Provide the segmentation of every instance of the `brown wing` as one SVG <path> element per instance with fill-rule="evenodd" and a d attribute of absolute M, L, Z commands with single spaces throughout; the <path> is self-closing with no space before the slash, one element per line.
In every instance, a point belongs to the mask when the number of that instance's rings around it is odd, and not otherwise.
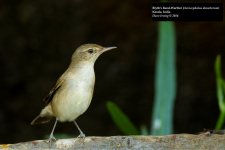
<path fill-rule="evenodd" d="M 62 86 L 63 80 L 61 80 L 59 79 L 56 84 L 51 90 L 49 93 L 43 100 L 46 104 L 49 104 L 52 100 L 55 94 L 60 88 Z"/>

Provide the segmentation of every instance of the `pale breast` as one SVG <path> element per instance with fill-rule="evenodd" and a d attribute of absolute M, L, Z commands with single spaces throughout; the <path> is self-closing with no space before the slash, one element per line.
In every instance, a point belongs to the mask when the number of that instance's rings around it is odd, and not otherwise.
<path fill-rule="evenodd" d="M 68 76 L 68 78 L 60 89 L 54 97 L 53 102 L 52 100 L 53 112 L 59 121 L 72 121 L 78 117 L 86 111 L 90 104 L 93 94 L 94 84 L 95 80 L 95 76 L 94 72 L 93 67 L 91 68 L 82 68 L 74 73 L 72 71 Z"/>

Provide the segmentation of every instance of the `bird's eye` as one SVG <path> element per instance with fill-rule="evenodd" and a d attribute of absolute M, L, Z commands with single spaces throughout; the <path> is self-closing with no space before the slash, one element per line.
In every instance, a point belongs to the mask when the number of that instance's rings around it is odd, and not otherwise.
<path fill-rule="evenodd" d="M 93 49 L 88 49 L 88 53 L 92 54 L 94 51 Z"/>

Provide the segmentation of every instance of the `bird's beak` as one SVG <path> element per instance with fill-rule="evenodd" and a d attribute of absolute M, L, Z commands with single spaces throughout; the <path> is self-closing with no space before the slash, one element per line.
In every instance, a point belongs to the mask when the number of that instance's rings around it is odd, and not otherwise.
<path fill-rule="evenodd" d="M 118 47 L 104 47 L 103 50 L 103 52 L 117 48 Z"/>

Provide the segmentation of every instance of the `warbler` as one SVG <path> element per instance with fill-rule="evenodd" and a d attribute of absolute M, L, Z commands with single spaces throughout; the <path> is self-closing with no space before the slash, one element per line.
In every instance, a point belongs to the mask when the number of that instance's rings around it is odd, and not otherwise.
<path fill-rule="evenodd" d="M 76 118 L 83 114 L 88 108 L 91 102 L 93 95 L 95 80 L 95 75 L 94 66 L 95 62 L 100 55 L 105 52 L 109 50 L 115 49 L 117 47 L 105 47 L 95 44 L 84 44 L 77 48 L 73 54 L 71 60 L 71 62 L 68 68 L 60 77 L 57 81 L 55 85 L 44 99 L 46 106 L 42 109 L 40 113 L 31 123 L 31 125 L 42 123 L 48 123 L 51 119 L 55 117 L 55 122 L 49 138 L 50 140 L 55 139 L 53 134 L 58 121 L 63 122 L 73 122 L 79 131 L 80 134 L 79 137 L 85 137 L 85 135 L 79 127 L 76 122 Z"/>

